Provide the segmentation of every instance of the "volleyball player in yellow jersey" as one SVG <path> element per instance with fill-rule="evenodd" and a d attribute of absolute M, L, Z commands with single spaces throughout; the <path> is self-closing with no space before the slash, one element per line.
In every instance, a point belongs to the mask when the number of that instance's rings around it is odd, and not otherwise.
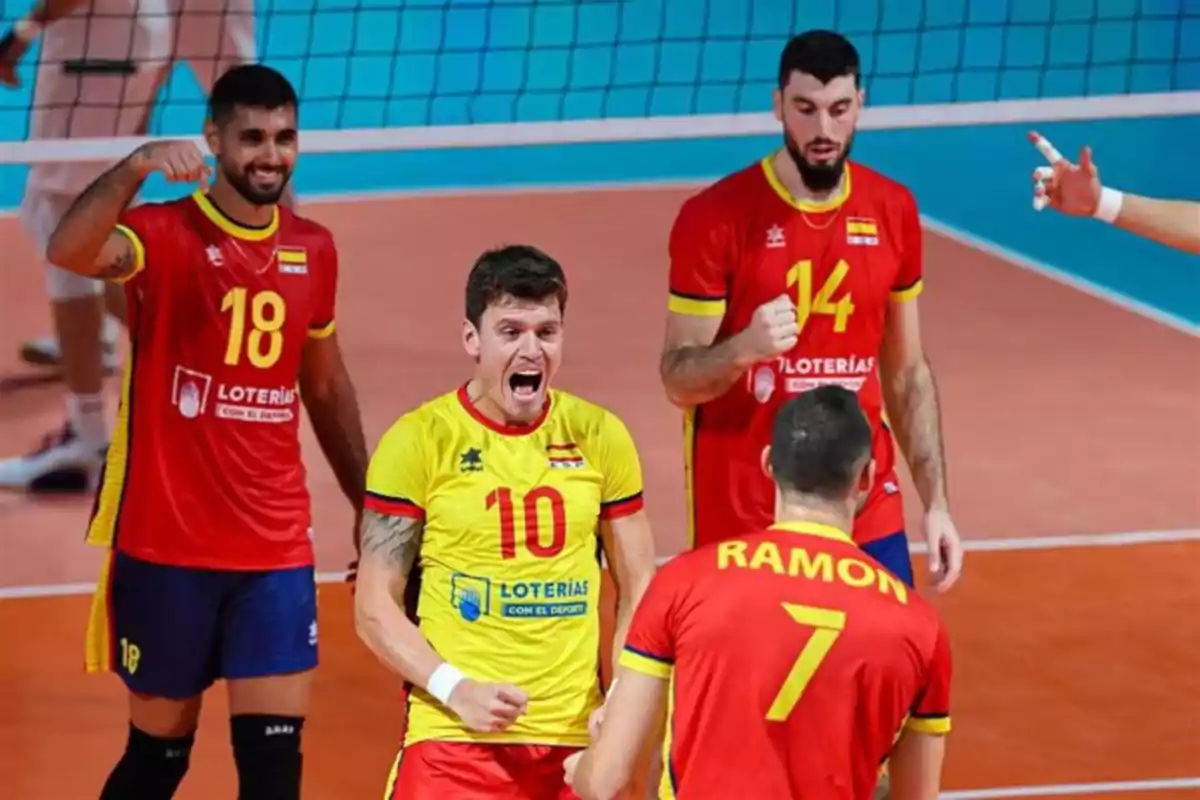
<path fill-rule="evenodd" d="M 635 446 L 622 420 L 603 408 L 549 386 L 561 359 L 567 286 L 561 266 L 533 247 L 513 246 L 487 252 L 474 265 L 467 282 L 463 345 L 476 364 L 472 380 L 400 417 L 381 438 L 369 467 L 356 595 L 358 634 L 385 664 L 411 684 L 405 738 L 390 775 L 385 797 L 409 800 L 565 800 L 576 796 L 564 783 L 563 760 L 589 745 L 588 720 L 604 703 L 600 683 L 600 546 L 606 555 L 619 591 L 615 653 L 619 653 L 632 611 L 654 572 L 654 546 L 642 502 L 642 474 Z M 400 606 L 416 594 L 416 625 Z"/>

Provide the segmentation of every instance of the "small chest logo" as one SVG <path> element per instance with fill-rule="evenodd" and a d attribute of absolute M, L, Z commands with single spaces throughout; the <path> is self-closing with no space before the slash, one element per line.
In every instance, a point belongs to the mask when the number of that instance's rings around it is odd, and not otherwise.
<path fill-rule="evenodd" d="M 225 263 L 221 249 L 215 245 L 209 245 L 205 251 L 206 257 L 211 266 L 218 267 L 223 267 Z"/>
<path fill-rule="evenodd" d="M 307 255 L 305 247 L 289 246 L 277 246 L 276 251 L 276 257 L 280 274 L 307 275 Z"/>
<path fill-rule="evenodd" d="M 577 444 L 569 443 L 547 445 L 548 459 L 548 466 L 552 469 L 580 469 L 586 467 L 586 462 Z"/>
<path fill-rule="evenodd" d="M 879 245 L 878 228 L 876 221 L 870 218 L 848 217 L 846 221 L 847 243 L 851 245 L 870 246 L 875 246 Z"/>
<path fill-rule="evenodd" d="M 463 452 L 459 457 L 459 468 L 461 473 L 475 473 L 482 472 L 484 468 L 481 449 L 472 447 Z"/>
<path fill-rule="evenodd" d="M 786 246 L 786 241 L 784 231 L 778 224 L 772 226 L 767 230 L 766 237 L 766 248 L 771 249 L 778 249 Z"/>

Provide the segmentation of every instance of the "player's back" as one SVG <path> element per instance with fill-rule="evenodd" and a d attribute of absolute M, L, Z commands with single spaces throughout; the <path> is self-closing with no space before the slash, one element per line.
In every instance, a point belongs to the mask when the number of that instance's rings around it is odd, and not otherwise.
<path fill-rule="evenodd" d="M 298 380 L 307 340 L 332 332 L 337 265 L 332 239 L 325 229 L 282 208 L 267 228 L 250 229 L 233 222 L 200 193 L 171 203 L 142 205 L 126 212 L 119 229 L 132 239 L 139 264 L 126 285 L 132 346 L 124 378 L 121 406 L 89 540 L 156 563 L 232 569 L 274 569 L 311 563 L 309 496 L 298 434 L 300 413 Z"/>
<path fill-rule="evenodd" d="M 878 769 L 917 701 L 939 702 L 935 692 L 923 698 L 945 639 L 935 611 L 832 527 L 782 523 L 763 533 L 733 539 L 686 554 L 664 568 L 680 586 L 673 608 L 675 647 L 671 769 L 680 798 L 772 797 L 812 800 L 871 797 Z M 922 708 L 918 713 L 945 716 L 948 710 Z"/>

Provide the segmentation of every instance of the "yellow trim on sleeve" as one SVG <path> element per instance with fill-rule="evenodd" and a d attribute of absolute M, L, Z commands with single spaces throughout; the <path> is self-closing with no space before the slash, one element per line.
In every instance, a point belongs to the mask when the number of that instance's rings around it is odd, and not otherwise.
<path fill-rule="evenodd" d="M 124 235 L 132 247 L 134 255 L 134 269 L 126 275 L 113 280 L 117 283 L 123 283 L 130 280 L 145 268 L 146 260 L 145 247 L 137 233 L 125 225 L 117 224 L 113 230 Z"/>
<path fill-rule="evenodd" d="M 724 315 L 726 310 L 726 302 L 723 298 L 707 299 L 701 299 L 681 296 L 673 293 L 668 297 L 668 310 L 672 312 L 691 316 L 714 317 L 720 317 Z"/>
<path fill-rule="evenodd" d="M 672 665 L 625 648 L 620 655 L 619 664 L 636 672 L 660 679 L 669 679 L 672 673 Z"/>
<path fill-rule="evenodd" d="M 913 732 L 936 735 L 943 735 L 948 734 L 951 730 L 951 722 L 950 717 L 935 717 L 919 718 L 910 716 L 906 722 L 906 727 Z"/>
<path fill-rule="evenodd" d="M 923 280 L 918 280 L 915 284 L 900 290 L 893 290 L 890 295 L 891 300 L 895 302 L 905 302 L 914 299 L 922 293 L 924 287 Z"/>
<path fill-rule="evenodd" d="M 332 321 L 322 328 L 310 328 L 308 332 L 308 337 L 315 339 L 322 339 L 327 338 L 336 332 L 336 321 Z"/>

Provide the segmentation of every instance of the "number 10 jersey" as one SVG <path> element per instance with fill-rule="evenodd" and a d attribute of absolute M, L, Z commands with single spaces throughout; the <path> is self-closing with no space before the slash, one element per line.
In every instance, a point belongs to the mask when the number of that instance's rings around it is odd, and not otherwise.
<path fill-rule="evenodd" d="M 463 387 L 434 399 L 398 419 L 381 438 L 368 469 L 366 509 L 382 515 L 418 519 L 424 527 L 414 579 L 420 584 L 416 611 L 422 633 L 440 655 L 476 681 L 513 683 L 531 696 L 527 713 L 503 733 L 475 734 L 421 689 L 412 690 L 405 746 L 425 740 L 495 742 L 587 746 L 587 717 L 600 703 L 600 554 L 599 523 L 636 513 L 642 509 L 642 474 L 637 452 L 624 423 L 611 412 L 567 393 L 552 390 L 543 416 L 528 426 L 501 426 L 476 410 Z"/>
<path fill-rule="evenodd" d="M 327 229 L 279 207 L 270 225 L 252 230 L 229 219 L 201 192 L 172 202 L 140 205 L 125 212 L 117 230 L 129 238 L 135 255 L 134 273 L 125 281 L 131 342 L 118 416 L 88 537 L 89 543 L 109 546 L 145 561 L 171 565 L 232 570 L 264 570 L 312 564 L 311 511 L 299 436 L 300 404 L 298 386 L 303 351 L 310 339 L 332 335 L 338 267 L 334 241 Z"/>

